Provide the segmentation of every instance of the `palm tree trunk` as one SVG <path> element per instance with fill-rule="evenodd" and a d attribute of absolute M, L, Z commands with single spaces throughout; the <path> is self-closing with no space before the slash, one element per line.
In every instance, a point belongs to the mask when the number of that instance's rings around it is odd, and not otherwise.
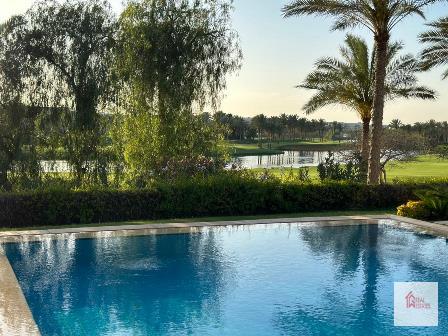
<path fill-rule="evenodd" d="M 371 119 L 369 118 L 365 118 L 361 120 L 363 124 L 362 127 L 362 137 L 361 158 L 362 162 L 361 163 L 362 174 L 366 180 L 367 178 L 368 168 L 368 164 L 370 148 L 370 123 Z"/>
<path fill-rule="evenodd" d="M 369 184 L 378 184 L 379 182 L 381 172 L 380 161 L 381 142 L 383 131 L 383 115 L 384 105 L 385 85 L 385 81 L 387 61 L 388 33 L 384 33 L 376 36 L 375 41 L 376 54 L 375 75 L 375 88 L 373 110 L 371 142 L 368 176 L 368 180 Z"/>
<path fill-rule="evenodd" d="M 368 162 L 370 149 L 370 142 L 369 144 L 370 138 L 370 123 L 371 119 L 367 119 L 363 119 L 362 122 L 363 123 L 362 128 L 362 144 L 361 153 L 362 159 L 366 162 Z"/>

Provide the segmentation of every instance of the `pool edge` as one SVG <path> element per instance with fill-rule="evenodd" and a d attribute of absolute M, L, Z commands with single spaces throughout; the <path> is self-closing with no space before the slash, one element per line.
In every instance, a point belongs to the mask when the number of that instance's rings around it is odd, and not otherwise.
<path fill-rule="evenodd" d="M 25 297 L 7 257 L 0 251 L 0 334 L 13 336 L 16 335 L 39 336 L 41 335 L 32 314 Z"/>
<path fill-rule="evenodd" d="M 0 231 L 0 243 L 3 238 L 9 237 L 32 236 L 51 235 L 60 234 L 109 232 L 118 231 L 141 230 L 151 229 L 188 228 L 195 227 L 218 226 L 247 225 L 283 223 L 323 222 L 332 221 L 359 220 L 373 220 L 390 219 L 388 215 L 361 215 L 357 216 L 340 216 L 318 217 L 302 217 L 284 218 L 262 219 L 227 221 L 203 222 L 194 222 L 186 223 L 176 222 L 168 223 L 136 224 L 115 226 L 75 227 L 58 229 L 57 227 L 43 230 L 30 230 L 8 231 Z"/>
<path fill-rule="evenodd" d="M 281 218 L 269 219 L 262 219 L 227 221 L 203 222 L 180 223 L 178 222 L 166 223 L 138 224 L 114 226 L 76 227 L 57 229 L 10 231 L 0 231 L 0 243 L 28 242 L 52 239 L 64 239 L 68 236 L 72 236 L 75 238 L 98 238 L 112 236 L 130 236 L 163 233 L 190 233 L 194 228 L 200 229 L 206 227 L 235 226 L 246 226 L 261 224 L 290 223 L 310 223 L 321 226 L 332 225 L 337 225 L 338 222 L 346 222 L 346 225 L 357 224 L 361 221 L 367 224 L 375 224 L 382 220 L 390 220 L 410 226 L 420 231 L 448 238 L 448 225 L 438 223 L 434 223 L 393 215 L 384 214 L 386 215 L 365 215 L 314 217 Z"/>

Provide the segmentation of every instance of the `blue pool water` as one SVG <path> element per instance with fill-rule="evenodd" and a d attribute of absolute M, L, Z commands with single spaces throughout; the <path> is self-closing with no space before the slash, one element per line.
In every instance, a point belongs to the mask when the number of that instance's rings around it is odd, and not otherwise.
<path fill-rule="evenodd" d="M 292 224 L 264 225 L 210 228 L 199 233 L 154 235 L 135 237 L 105 237 L 97 239 L 71 239 L 6 245 L 5 250 L 20 283 L 42 335 L 232 335 L 245 335 L 448 335 L 448 246 L 445 239 L 426 236 L 384 224 L 335 227 L 321 227 Z M 439 327 L 407 328 L 393 327 L 393 281 L 439 281 Z"/>

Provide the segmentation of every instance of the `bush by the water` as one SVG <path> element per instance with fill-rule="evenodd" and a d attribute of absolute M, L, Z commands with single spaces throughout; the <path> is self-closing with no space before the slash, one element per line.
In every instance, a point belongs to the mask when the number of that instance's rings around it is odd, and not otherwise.
<path fill-rule="evenodd" d="M 318 174 L 321 181 L 331 180 L 334 181 L 352 181 L 361 182 L 363 181 L 363 177 L 361 169 L 361 157 L 359 156 L 355 157 L 353 160 L 349 160 L 343 164 L 335 160 L 334 153 L 330 152 L 323 162 L 320 163 L 317 167 Z"/>
<path fill-rule="evenodd" d="M 228 173 L 197 178 L 185 179 L 176 182 L 155 184 L 152 188 L 143 190 L 53 191 L 41 191 L 18 193 L 0 193 L 0 227 L 18 227 L 51 226 L 71 224 L 101 223 L 115 221 L 210 216 L 249 215 L 358 209 L 381 209 L 397 207 L 413 197 L 415 191 L 427 187 L 421 184 L 410 183 L 379 185 L 375 186 L 356 183 L 334 182 L 319 184 L 309 184 L 297 182 L 288 182 L 280 183 L 276 180 L 264 179 L 252 175 L 232 173 Z"/>

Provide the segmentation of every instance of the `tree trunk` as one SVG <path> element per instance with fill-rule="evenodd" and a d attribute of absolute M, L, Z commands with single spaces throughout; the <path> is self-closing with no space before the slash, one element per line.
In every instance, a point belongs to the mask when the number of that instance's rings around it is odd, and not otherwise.
<path fill-rule="evenodd" d="M 362 137 L 361 158 L 362 162 L 361 163 L 361 172 L 364 178 L 367 179 L 368 169 L 368 164 L 370 148 L 370 123 L 371 119 L 369 118 L 364 118 L 362 121 Z"/>
<path fill-rule="evenodd" d="M 0 190 L 7 190 L 8 181 L 7 180 L 7 172 L 2 169 L 0 169 Z"/>
<path fill-rule="evenodd" d="M 9 164 L 1 162 L 0 165 L 0 190 L 9 191 L 11 190 L 11 186 L 8 180 L 8 176 Z"/>
<path fill-rule="evenodd" d="M 375 86 L 373 110 L 371 140 L 368 176 L 368 180 L 369 184 L 378 184 L 379 182 L 381 172 L 380 159 L 381 142 L 383 131 L 383 115 L 384 105 L 385 83 L 387 60 L 387 51 L 389 38 L 387 33 L 382 33 L 375 37 L 376 60 L 375 65 Z"/>

